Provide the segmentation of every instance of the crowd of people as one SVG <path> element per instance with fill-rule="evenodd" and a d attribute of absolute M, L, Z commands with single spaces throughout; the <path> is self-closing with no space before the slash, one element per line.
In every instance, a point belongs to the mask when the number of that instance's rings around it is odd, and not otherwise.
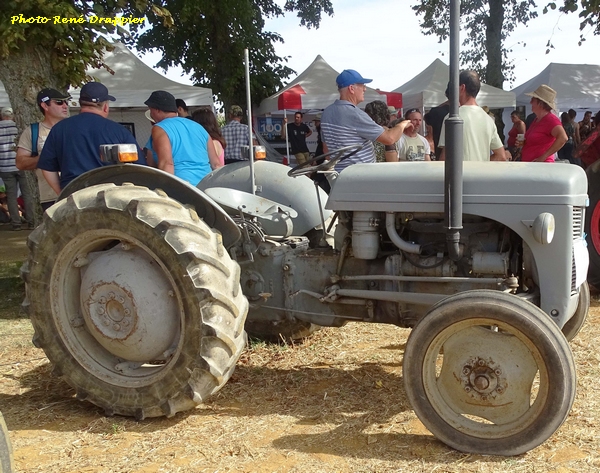
<path fill-rule="evenodd" d="M 101 82 L 88 82 L 81 89 L 79 99 L 80 110 L 78 114 L 69 117 L 69 95 L 53 88 L 44 88 L 37 94 L 36 102 L 44 120 L 28 125 L 19 133 L 12 108 L 6 107 L 0 110 L 0 222 L 11 223 L 13 229 L 35 228 L 34 192 L 38 192 L 43 211 L 53 204 L 62 190 L 74 179 L 86 172 L 110 164 L 100 160 L 100 144 L 134 144 L 138 151 L 138 159 L 134 164 L 151 166 L 174 175 L 195 186 L 210 172 L 226 164 L 249 159 L 244 150 L 249 144 L 248 126 L 241 123 L 243 111 L 237 104 L 229 108 L 229 122 L 221 130 L 212 107 L 200 107 L 191 114 L 184 100 L 176 98 L 168 91 L 154 91 L 145 102 L 148 109 L 145 116 L 152 122 L 151 136 L 142 150 L 132 133 L 124 126 L 109 119 L 110 104 L 117 100 Z M 39 189 L 32 189 L 26 178 L 25 171 L 36 171 Z"/>
<path fill-rule="evenodd" d="M 151 136 L 142 150 L 134 137 L 124 126 L 109 119 L 110 103 L 117 100 L 100 82 L 89 82 L 81 88 L 78 114 L 69 117 L 69 95 L 52 88 L 41 89 L 35 100 L 44 120 L 28 125 L 19 135 L 12 107 L 1 109 L 0 135 L 0 221 L 10 222 L 14 230 L 34 227 L 34 192 L 38 191 L 42 209 L 48 208 L 71 181 L 83 173 L 107 164 L 101 161 L 99 151 L 100 144 L 134 143 L 138 149 L 138 164 L 151 166 L 172 174 L 195 186 L 211 171 L 225 165 L 248 160 L 249 126 L 241 122 L 245 114 L 239 105 L 229 107 L 226 124 L 220 129 L 212 107 L 199 107 L 191 113 L 183 99 L 177 99 L 168 91 L 154 91 L 144 103 L 149 107 L 145 115 L 152 123 Z M 501 141 L 493 114 L 476 103 L 481 84 L 475 71 L 462 71 L 459 76 L 459 115 L 463 122 L 463 160 L 482 161 L 566 162 L 586 167 L 600 158 L 600 111 L 592 118 L 592 111 L 585 111 L 582 121 L 576 122 L 577 112 L 572 109 L 557 116 L 556 92 L 545 84 L 530 93 L 532 113 L 524 120 L 516 110 L 511 113 L 512 128 L 507 132 L 507 147 Z M 335 170 L 339 172 L 355 163 L 446 160 L 445 128 L 450 109 L 448 100 L 424 114 L 419 108 L 408 109 L 401 118 L 398 111 L 381 101 L 368 102 L 363 112 L 358 106 L 364 99 L 366 85 L 373 80 L 362 77 L 356 70 L 346 69 L 336 79 L 339 98 L 314 119 L 318 147 L 315 156 L 344 147 L 366 142 L 366 146 L 351 157 L 337 164 Z M 296 111 L 293 124 L 284 119 L 281 139 L 288 139 L 298 164 L 310 162 L 310 154 L 306 140 L 314 131 L 304 123 L 302 111 Z M 36 170 L 39 189 L 31 189 L 24 174 L 29 170 Z M 330 186 L 321 176 L 315 176 L 328 191 Z"/>

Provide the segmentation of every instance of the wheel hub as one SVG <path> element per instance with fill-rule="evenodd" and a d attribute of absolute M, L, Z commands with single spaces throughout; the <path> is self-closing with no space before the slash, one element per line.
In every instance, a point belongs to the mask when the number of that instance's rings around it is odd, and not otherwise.
<path fill-rule="evenodd" d="M 138 318 L 132 295 L 120 287 L 112 283 L 105 283 L 95 287 L 94 293 L 89 310 L 90 320 L 94 325 L 97 330 L 107 337 L 115 339 L 125 339 L 135 330 Z"/>
<path fill-rule="evenodd" d="M 116 247 L 110 250 L 86 255 L 87 264 L 81 267 L 81 280 L 80 301 L 84 321 L 89 332 L 99 344 L 112 354 L 124 360 L 142 363 L 165 359 L 177 344 L 180 334 L 180 316 L 174 290 L 165 272 L 151 256 L 140 248 L 134 248 L 126 250 L 121 247 Z"/>
<path fill-rule="evenodd" d="M 506 379 L 503 375 L 501 367 L 489 358 L 472 357 L 464 364 L 461 374 L 461 381 L 464 387 L 464 390 L 474 398 L 485 401 L 505 392 L 507 385 Z"/>

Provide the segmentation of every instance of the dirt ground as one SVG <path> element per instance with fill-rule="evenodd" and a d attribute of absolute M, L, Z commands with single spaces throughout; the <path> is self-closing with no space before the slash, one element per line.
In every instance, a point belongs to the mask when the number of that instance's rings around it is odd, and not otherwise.
<path fill-rule="evenodd" d="M 29 322 L 18 309 L 23 293 L 22 283 L 6 275 L 16 272 L 15 265 L 5 265 L 0 314 L 0 407 L 10 431 L 17 472 L 137 472 L 412 472 L 600 472 L 600 395 L 596 386 L 600 371 L 600 354 L 596 345 L 600 335 L 600 303 L 595 295 L 587 324 L 571 344 L 578 369 L 578 391 L 575 404 L 565 424 L 545 444 L 524 455 L 510 458 L 461 454 L 438 442 L 417 419 L 405 396 L 402 378 L 402 355 L 409 330 L 386 326 L 350 324 L 340 329 L 325 329 L 300 344 L 284 346 L 252 344 L 242 357 L 230 382 L 209 403 L 169 419 L 147 419 L 141 422 L 121 417 L 106 418 L 96 406 L 75 400 L 73 390 L 54 375 L 44 353 L 30 343 L 33 331 Z M 10 261 L 18 260 L 12 250 Z"/>

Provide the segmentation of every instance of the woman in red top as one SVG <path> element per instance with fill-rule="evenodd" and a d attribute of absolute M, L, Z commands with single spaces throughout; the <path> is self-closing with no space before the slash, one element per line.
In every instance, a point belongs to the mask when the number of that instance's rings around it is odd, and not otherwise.
<path fill-rule="evenodd" d="M 553 89 L 546 85 L 540 85 L 534 92 L 525 94 L 532 97 L 531 101 L 532 111 L 536 117 L 525 134 L 525 139 L 521 155 L 522 161 L 527 162 L 554 162 L 555 153 L 567 142 L 568 138 L 559 118 L 550 112 L 556 109 L 555 101 L 556 93 Z"/>
<path fill-rule="evenodd" d="M 508 133 L 507 147 L 513 157 L 515 157 L 517 153 L 518 149 L 516 145 L 516 139 L 518 134 L 525 134 L 526 126 L 523 120 L 522 121 L 519 115 L 519 112 L 515 110 L 516 111 L 511 112 L 510 118 L 513 124 L 513 126 Z"/>

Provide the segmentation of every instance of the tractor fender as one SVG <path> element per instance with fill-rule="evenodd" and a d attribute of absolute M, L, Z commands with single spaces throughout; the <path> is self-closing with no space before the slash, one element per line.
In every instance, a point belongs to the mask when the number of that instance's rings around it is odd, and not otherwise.
<path fill-rule="evenodd" d="M 146 187 L 153 190 L 160 189 L 170 197 L 185 205 L 193 206 L 197 214 L 207 225 L 218 230 L 222 235 L 224 247 L 229 248 L 241 237 L 241 232 L 233 220 L 221 207 L 202 191 L 183 180 L 173 175 L 152 167 L 134 164 L 115 164 L 94 169 L 82 174 L 72 181 L 63 189 L 58 197 L 57 201 L 64 199 L 81 189 L 104 183 L 112 183 L 119 186 L 125 183 L 131 183 L 138 186 Z"/>

